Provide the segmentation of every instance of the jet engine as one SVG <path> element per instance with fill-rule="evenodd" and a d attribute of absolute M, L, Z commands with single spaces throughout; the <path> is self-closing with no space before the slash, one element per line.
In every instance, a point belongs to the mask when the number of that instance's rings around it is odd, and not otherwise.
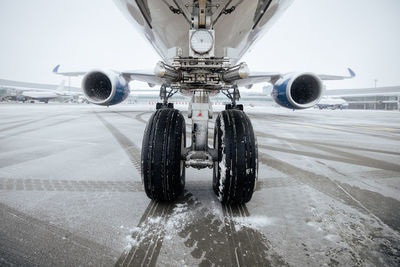
<path fill-rule="evenodd" d="M 94 104 L 106 106 L 118 104 L 125 100 L 128 96 L 130 92 L 128 83 L 123 77 L 120 73 L 112 71 L 93 70 L 87 73 L 84 77 L 82 83 L 82 87 L 84 94 L 88 101 Z"/>
<path fill-rule="evenodd" d="M 309 108 L 313 106 L 318 103 L 323 94 L 323 87 L 322 80 L 316 75 L 312 73 L 297 73 L 295 74 L 290 74 L 286 75 L 278 80 L 274 85 L 271 95 L 275 102 L 280 105 L 287 108 L 294 109 L 302 109 Z"/>

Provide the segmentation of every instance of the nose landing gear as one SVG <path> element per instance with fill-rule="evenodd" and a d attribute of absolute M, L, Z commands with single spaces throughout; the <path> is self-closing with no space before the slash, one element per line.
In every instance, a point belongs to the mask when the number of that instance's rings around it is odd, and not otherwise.
<path fill-rule="evenodd" d="M 180 111 L 173 109 L 173 105 L 167 102 L 167 94 L 163 94 L 164 102 L 157 105 L 157 109 L 148 122 L 144 134 L 142 149 L 142 178 L 147 196 L 155 201 L 172 201 L 182 194 L 185 184 L 185 167 L 202 168 L 213 168 L 213 190 L 221 202 L 228 204 L 242 204 L 251 200 L 255 186 L 258 173 L 258 156 L 256 140 L 250 119 L 243 111 L 243 105 L 236 105 L 238 89 L 235 88 L 233 97 L 231 94 L 232 105 L 226 105 L 226 110 L 220 112 L 216 120 L 214 132 L 214 148 L 208 147 L 208 121 L 212 116 L 212 109 L 209 103 L 209 97 L 207 91 L 193 91 L 193 96 L 189 111 L 189 116 L 192 120 L 192 143 L 190 147 L 186 147 L 186 136 L 185 121 Z"/>

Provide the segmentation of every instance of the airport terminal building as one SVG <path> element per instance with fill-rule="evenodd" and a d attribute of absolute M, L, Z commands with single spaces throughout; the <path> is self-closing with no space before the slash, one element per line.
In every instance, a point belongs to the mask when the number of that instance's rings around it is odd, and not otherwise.
<path fill-rule="evenodd" d="M 381 110 L 400 110 L 400 86 L 393 86 L 389 87 L 368 88 L 360 89 L 344 89 L 330 90 L 326 91 L 327 95 L 334 97 L 339 97 L 345 100 L 348 104 L 348 109 L 358 109 Z"/>

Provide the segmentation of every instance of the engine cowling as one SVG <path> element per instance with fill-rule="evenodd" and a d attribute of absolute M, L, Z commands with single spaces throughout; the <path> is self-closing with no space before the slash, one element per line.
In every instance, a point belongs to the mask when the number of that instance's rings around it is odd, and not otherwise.
<path fill-rule="evenodd" d="M 298 73 L 286 75 L 277 81 L 274 85 L 271 95 L 275 102 L 280 105 L 287 108 L 294 109 L 302 109 L 309 108 L 313 106 L 318 103 L 323 94 L 323 87 L 322 80 L 316 75 L 312 73 Z"/>
<path fill-rule="evenodd" d="M 125 100 L 128 96 L 130 92 L 129 86 L 127 81 L 119 73 L 112 71 L 93 70 L 87 73 L 84 77 L 82 81 L 82 87 L 84 94 L 88 101 L 94 104 L 107 106 L 112 105 L 118 104 Z"/>

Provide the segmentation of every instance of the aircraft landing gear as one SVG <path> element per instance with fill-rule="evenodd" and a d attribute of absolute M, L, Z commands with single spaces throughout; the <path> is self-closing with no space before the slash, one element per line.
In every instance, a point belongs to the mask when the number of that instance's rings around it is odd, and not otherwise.
<path fill-rule="evenodd" d="M 243 106 L 235 102 L 240 99 L 239 89 L 235 86 L 230 90 L 223 92 L 232 102 L 232 104 L 227 104 L 224 111 L 219 114 L 216 120 L 214 131 L 214 148 L 217 152 L 218 158 L 214 163 L 213 178 L 213 189 L 219 200 L 224 203 L 235 204 L 242 204 L 250 201 L 255 188 L 258 172 L 258 151 L 256 139 L 251 122 L 247 115 L 243 111 Z"/>
<path fill-rule="evenodd" d="M 163 103 L 157 103 L 156 110 L 152 115 L 147 124 L 143 137 L 141 159 L 141 172 L 145 190 L 148 197 L 156 201 L 172 201 L 182 194 L 185 184 L 185 162 L 181 155 L 186 146 L 186 131 L 184 118 L 180 111 L 173 108 L 173 104 L 167 102 L 168 98 L 174 94 L 167 93 L 165 86 L 161 86 L 160 95 L 163 99 Z"/>
<path fill-rule="evenodd" d="M 147 196 L 151 199 L 158 201 L 172 201 L 182 194 L 185 184 L 185 165 L 180 153 L 185 149 L 186 141 L 185 121 L 183 116 L 178 110 L 170 108 L 160 108 L 151 117 L 145 129 L 142 146 L 141 165 L 142 178 Z"/>
<path fill-rule="evenodd" d="M 214 132 L 214 147 L 218 152 L 218 161 L 214 162 L 213 179 L 213 189 L 219 200 L 224 203 L 235 204 L 242 204 L 250 201 L 255 188 L 258 172 L 258 153 L 256 140 L 251 122 L 247 115 L 242 110 L 236 109 L 228 109 L 220 113 L 216 120 Z"/>
<path fill-rule="evenodd" d="M 209 100 L 209 92 L 205 90 L 192 90 L 192 101 L 189 107 L 188 117 L 192 119 L 192 145 L 186 148 L 186 136 L 185 121 L 180 111 L 176 110 L 167 100 L 171 95 L 171 91 L 167 92 L 164 85 L 159 93 L 164 102 L 157 104 L 157 109 L 148 122 L 145 131 L 142 145 L 141 166 L 142 178 L 147 196 L 155 201 L 172 201 L 182 194 L 185 184 L 185 167 L 191 167 L 199 169 L 206 168 L 213 168 L 213 189 L 219 200 L 224 203 L 231 204 L 242 204 L 248 202 L 252 197 L 258 175 L 258 156 L 256 140 L 251 122 L 247 115 L 243 111 L 243 105 L 237 105 L 235 101 L 239 98 L 237 88 L 232 92 L 226 92 L 227 96 L 232 100 L 232 104 L 226 106 L 226 110 L 220 112 L 216 120 L 214 134 L 214 148 L 208 147 L 208 121 L 213 117 L 212 107 Z"/>

